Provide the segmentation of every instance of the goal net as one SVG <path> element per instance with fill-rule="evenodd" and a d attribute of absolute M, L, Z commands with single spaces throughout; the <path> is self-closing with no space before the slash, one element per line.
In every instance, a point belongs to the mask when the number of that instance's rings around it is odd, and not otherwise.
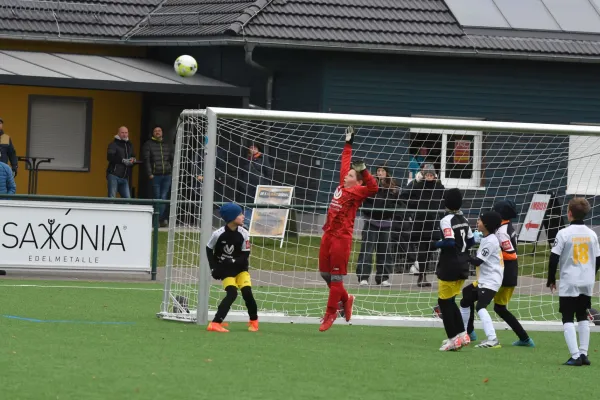
<path fill-rule="evenodd" d="M 439 239 L 439 221 L 445 213 L 441 199 L 444 188 L 459 188 L 464 197 L 462 211 L 475 231 L 478 216 L 501 200 L 515 201 L 518 216 L 512 220 L 518 240 L 519 279 L 509 307 L 530 328 L 559 326 L 558 300 L 545 286 L 550 248 L 558 229 L 566 225 L 566 205 L 573 195 L 585 196 L 593 206 L 586 222 L 593 227 L 597 224 L 594 199 L 599 192 L 600 127 L 533 124 L 431 118 L 408 118 L 211 108 L 184 111 L 179 120 L 171 200 L 165 287 L 159 318 L 205 324 L 213 315 L 224 293 L 220 282 L 211 279 L 204 248 L 213 230 L 223 226 L 217 209 L 226 202 L 235 202 L 243 207 L 251 237 L 250 273 L 261 321 L 318 322 L 325 309 L 328 291 L 318 272 L 319 247 L 327 210 L 340 180 L 340 165 L 346 130 L 350 125 L 355 133 L 351 157 L 364 160 L 372 174 L 382 175 L 378 196 L 366 200 L 357 213 L 346 284 L 349 292 L 356 296 L 353 324 L 442 326 L 434 311 L 437 301 L 437 279 L 435 274 L 438 252 L 432 244 Z M 247 320 L 245 305 L 240 295 L 228 315 L 228 320 Z"/>

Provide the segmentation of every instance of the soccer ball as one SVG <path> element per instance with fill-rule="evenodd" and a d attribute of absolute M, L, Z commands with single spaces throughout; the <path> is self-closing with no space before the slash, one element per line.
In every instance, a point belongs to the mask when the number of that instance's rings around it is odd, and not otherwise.
<path fill-rule="evenodd" d="M 191 77 L 196 73 L 198 68 L 196 60 L 192 57 L 188 55 L 182 55 L 177 58 L 174 64 L 174 69 L 177 74 L 183 77 Z"/>

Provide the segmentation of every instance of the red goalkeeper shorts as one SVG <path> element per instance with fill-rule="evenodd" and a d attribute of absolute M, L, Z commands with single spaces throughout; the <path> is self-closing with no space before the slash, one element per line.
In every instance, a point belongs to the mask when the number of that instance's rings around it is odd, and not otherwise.
<path fill-rule="evenodd" d="M 319 252 L 319 272 L 327 272 L 333 275 L 347 275 L 347 266 L 350 256 L 352 244 L 352 238 L 343 238 L 331 236 L 326 233 L 323 235 Z"/>

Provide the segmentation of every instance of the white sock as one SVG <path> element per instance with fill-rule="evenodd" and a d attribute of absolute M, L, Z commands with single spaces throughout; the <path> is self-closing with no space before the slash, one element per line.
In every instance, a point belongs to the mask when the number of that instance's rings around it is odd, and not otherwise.
<path fill-rule="evenodd" d="M 579 352 L 582 354 L 587 356 L 588 352 L 590 337 L 590 328 L 588 320 L 578 321 L 578 329 L 580 346 L 579 347 Z"/>
<path fill-rule="evenodd" d="M 465 332 L 467 329 L 468 323 L 470 316 L 470 308 L 471 307 L 467 308 L 460 307 L 460 310 L 462 318 L 464 324 Z"/>
<path fill-rule="evenodd" d="M 483 325 L 483 329 L 487 337 L 488 338 L 486 339 L 491 341 L 496 339 L 496 334 L 491 317 L 488 312 L 484 307 L 477 312 L 481 321 Z"/>
<path fill-rule="evenodd" d="M 574 359 L 578 359 L 580 354 L 578 349 L 576 332 L 575 328 L 574 323 L 566 323 L 563 325 L 564 333 L 565 340 L 572 358 Z M 588 331 L 589 333 L 589 326 Z"/>

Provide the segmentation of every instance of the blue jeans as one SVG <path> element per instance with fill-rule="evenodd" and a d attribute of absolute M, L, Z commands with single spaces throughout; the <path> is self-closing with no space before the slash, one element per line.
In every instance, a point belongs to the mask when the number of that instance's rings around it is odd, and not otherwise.
<path fill-rule="evenodd" d="M 108 174 L 107 178 L 108 192 L 108 197 L 112 198 L 116 197 L 117 192 L 120 194 L 121 198 L 130 198 L 130 192 L 128 179 L 124 178 L 121 178 L 111 174 Z"/>
<path fill-rule="evenodd" d="M 171 175 L 154 175 L 152 182 L 153 194 L 153 198 L 156 199 L 166 200 L 168 196 L 171 186 L 171 182 L 172 178 Z M 159 220 L 164 221 L 168 219 L 168 217 L 165 213 L 166 208 L 166 204 L 161 204 L 159 207 Z"/>

